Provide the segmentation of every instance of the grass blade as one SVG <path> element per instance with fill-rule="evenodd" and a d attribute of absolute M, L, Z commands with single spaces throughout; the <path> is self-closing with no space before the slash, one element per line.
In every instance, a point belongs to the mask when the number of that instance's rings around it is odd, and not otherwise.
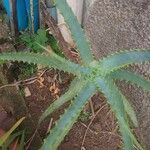
<path fill-rule="evenodd" d="M 25 118 L 26 117 L 22 117 L 22 118 L 18 120 L 12 128 L 3 135 L 0 139 L 0 146 L 2 146 L 5 141 L 6 143 L 6 141 L 12 133 L 22 122 Z"/>
<path fill-rule="evenodd" d="M 20 136 L 22 133 L 23 132 L 19 132 L 15 133 L 9 136 L 9 137 L 6 141 L 4 145 L 3 143 L 2 150 L 6 150 L 11 143 L 16 139 L 16 137 Z"/>
<path fill-rule="evenodd" d="M 24 150 L 24 146 L 25 136 L 25 131 L 23 131 L 22 134 L 20 142 L 19 146 L 20 144 L 19 149 L 20 150 Z"/>

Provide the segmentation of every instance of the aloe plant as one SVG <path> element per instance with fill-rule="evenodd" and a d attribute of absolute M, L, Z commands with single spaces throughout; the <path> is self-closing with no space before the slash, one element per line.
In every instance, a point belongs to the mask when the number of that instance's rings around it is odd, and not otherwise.
<path fill-rule="evenodd" d="M 39 121 L 39 124 L 47 117 L 58 108 L 65 103 L 70 101 L 70 105 L 68 108 L 56 123 L 54 127 L 50 133 L 44 141 L 43 146 L 40 148 L 43 150 L 54 150 L 58 147 L 74 124 L 77 120 L 81 112 L 85 105 L 88 101 L 95 93 L 99 91 L 103 93 L 107 100 L 118 121 L 118 125 L 119 125 L 125 150 L 131 150 L 135 145 L 138 149 L 142 150 L 141 146 L 132 132 L 129 126 L 129 117 L 135 126 L 138 126 L 138 124 L 135 113 L 129 102 L 121 92 L 115 84 L 116 79 L 129 81 L 129 82 L 141 87 L 145 90 L 150 91 L 150 81 L 145 79 L 141 76 L 128 71 L 122 69 L 126 67 L 131 64 L 135 64 L 150 61 L 150 49 L 139 49 L 123 51 L 115 53 L 111 55 L 100 60 L 95 60 L 89 45 L 84 34 L 84 33 L 72 11 L 65 0 L 55 0 L 55 4 L 60 11 L 64 17 L 67 24 L 70 29 L 73 38 L 75 42 L 82 61 L 81 64 L 76 64 L 59 56 L 53 52 L 45 48 L 44 49 L 50 53 L 47 55 L 28 52 L 6 53 L 0 53 L 0 62 L 13 61 L 20 61 L 37 64 L 41 64 L 48 67 L 61 70 L 72 74 L 76 77 L 72 82 L 68 91 L 58 99 L 51 104 L 42 115 Z"/>

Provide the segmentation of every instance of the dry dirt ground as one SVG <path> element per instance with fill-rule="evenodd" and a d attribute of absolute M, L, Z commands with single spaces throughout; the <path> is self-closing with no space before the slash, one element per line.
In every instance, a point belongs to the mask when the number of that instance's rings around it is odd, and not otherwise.
<path fill-rule="evenodd" d="M 80 150 L 82 145 L 83 146 L 82 150 L 90 150 L 90 149 L 94 150 L 98 150 L 102 149 L 107 150 L 115 150 L 120 149 L 120 147 L 121 143 L 119 134 L 117 133 L 118 129 L 118 127 L 115 121 L 115 119 L 104 99 L 105 98 L 100 95 L 102 94 L 96 94 L 92 99 L 92 101 L 94 113 L 96 115 L 94 119 L 92 119 L 92 116 L 89 116 L 89 119 L 83 119 L 83 123 L 79 118 L 79 120 L 73 127 L 69 133 L 66 137 L 64 141 L 60 146 L 59 149 L 62 150 Z M 26 86 L 27 87 L 24 87 L 29 89 L 31 95 L 26 98 L 26 103 L 30 113 L 35 123 L 39 118 L 39 117 L 42 113 L 55 99 L 66 91 L 70 82 L 72 78 L 67 74 L 61 73 L 63 72 L 53 71 L 47 71 L 41 78 L 34 83 Z M 61 108 L 50 116 L 41 127 L 39 130 L 40 136 L 45 137 L 51 118 L 53 118 L 53 122 L 60 117 L 58 116 L 64 112 L 64 108 L 68 106 L 69 105 L 66 105 Z M 92 115 L 91 109 L 92 108 L 87 105 L 84 111 L 88 113 L 89 111 Z M 83 139 L 86 131 L 87 133 L 85 138 L 85 142 Z M 60 80 L 60 79 L 57 78 L 61 78 L 61 83 Z M 89 123 L 91 125 L 88 127 Z M 92 122 L 90 121 L 93 120 Z"/>

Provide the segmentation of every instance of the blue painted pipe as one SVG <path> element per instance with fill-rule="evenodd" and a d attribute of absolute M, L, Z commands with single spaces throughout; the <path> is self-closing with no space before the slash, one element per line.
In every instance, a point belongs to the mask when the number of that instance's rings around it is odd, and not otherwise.
<path fill-rule="evenodd" d="M 33 12 L 34 22 L 33 20 L 34 28 L 35 33 L 38 29 L 39 27 L 39 0 L 33 0 Z M 29 25 L 31 25 L 31 17 L 32 19 L 30 10 L 31 9 L 30 6 L 30 0 L 25 0 L 26 8 L 28 16 L 29 21 Z M 29 27 L 30 29 L 30 26 Z"/>
<path fill-rule="evenodd" d="M 18 30 L 21 31 L 25 30 L 25 29 L 31 25 L 30 22 L 31 18 L 30 7 L 30 0 L 16 0 L 17 17 L 18 26 Z M 39 26 L 39 0 L 33 0 L 33 8 L 34 24 L 34 28 L 35 32 L 38 30 Z M 3 0 L 3 3 L 4 7 L 6 10 L 8 16 L 11 17 L 11 12 L 10 5 L 9 1 L 11 0 Z"/>

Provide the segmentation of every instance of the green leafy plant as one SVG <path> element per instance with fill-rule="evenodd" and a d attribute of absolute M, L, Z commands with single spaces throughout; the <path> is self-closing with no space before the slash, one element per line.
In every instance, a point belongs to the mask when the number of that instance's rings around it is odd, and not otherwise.
<path fill-rule="evenodd" d="M 91 113 L 90 112 L 82 111 L 79 117 L 79 119 L 81 122 L 85 122 L 89 120 L 90 119 Z"/>
<path fill-rule="evenodd" d="M 46 33 L 45 29 L 40 29 L 37 31 L 38 32 L 32 35 L 30 33 L 26 32 L 22 33 L 22 35 L 20 35 L 19 40 L 20 38 L 22 42 L 24 42 L 27 47 L 31 49 L 32 52 L 43 52 L 43 49 L 36 43 L 42 44 L 40 45 L 46 46 L 48 39 L 46 35 Z"/>
<path fill-rule="evenodd" d="M 133 144 L 138 149 L 142 150 L 142 148 L 135 137 L 130 128 L 128 118 L 132 121 L 135 126 L 139 125 L 138 124 L 135 113 L 133 109 L 128 101 L 115 84 L 116 79 L 122 80 L 126 80 L 137 85 L 142 87 L 145 90 L 150 91 L 150 81 L 145 79 L 141 76 L 128 71 L 121 69 L 129 65 L 143 62 L 150 61 L 150 49 L 146 49 L 140 50 L 140 49 L 125 51 L 118 52 L 114 54 L 97 61 L 94 58 L 91 50 L 81 27 L 73 13 L 71 9 L 67 4 L 66 0 L 55 0 L 55 4 L 60 11 L 64 17 L 71 31 L 73 39 L 76 43 L 77 49 L 80 54 L 81 60 L 82 60 L 81 64 L 76 64 L 59 56 L 53 52 L 43 47 L 50 55 L 26 52 L 10 53 L 0 53 L 0 61 L 21 61 L 36 64 L 41 64 L 51 68 L 58 69 L 72 74 L 76 77 L 72 82 L 68 91 L 48 107 L 39 120 L 39 124 L 49 115 L 58 108 L 66 102 L 70 101 L 70 105 L 69 107 L 60 118 L 45 140 L 43 146 L 40 148 L 43 150 L 55 150 L 60 144 L 78 118 L 85 105 L 88 101 L 95 93 L 99 91 L 103 93 L 107 100 L 107 101 L 115 115 L 117 119 L 121 134 L 124 145 L 124 149 L 129 150 L 133 149 Z"/>
<path fill-rule="evenodd" d="M 23 32 L 22 35 L 19 36 L 18 42 L 20 42 L 21 39 L 21 42 L 25 42 L 24 43 L 27 47 L 28 48 L 32 51 L 30 52 L 40 53 L 44 52 L 43 49 L 43 47 L 42 49 L 40 45 L 39 47 L 39 44 L 43 46 L 47 46 L 49 44 L 54 52 L 59 55 L 63 57 L 65 56 L 61 53 L 63 52 L 61 51 L 57 41 L 53 36 L 48 33 L 47 33 L 45 29 L 42 28 L 38 30 L 37 33 L 31 35 L 29 32 Z"/>
<path fill-rule="evenodd" d="M 59 43 L 58 42 L 52 35 L 48 34 L 47 36 L 48 38 L 48 42 L 50 45 L 53 51 L 58 55 L 62 57 L 64 57 L 64 55 L 60 47 L 59 48 Z"/>
<path fill-rule="evenodd" d="M 18 64 L 19 70 L 18 80 L 22 80 L 30 77 L 37 72 L 37 66 L 32 64 L 24 63 L 20 63 Z"/>

